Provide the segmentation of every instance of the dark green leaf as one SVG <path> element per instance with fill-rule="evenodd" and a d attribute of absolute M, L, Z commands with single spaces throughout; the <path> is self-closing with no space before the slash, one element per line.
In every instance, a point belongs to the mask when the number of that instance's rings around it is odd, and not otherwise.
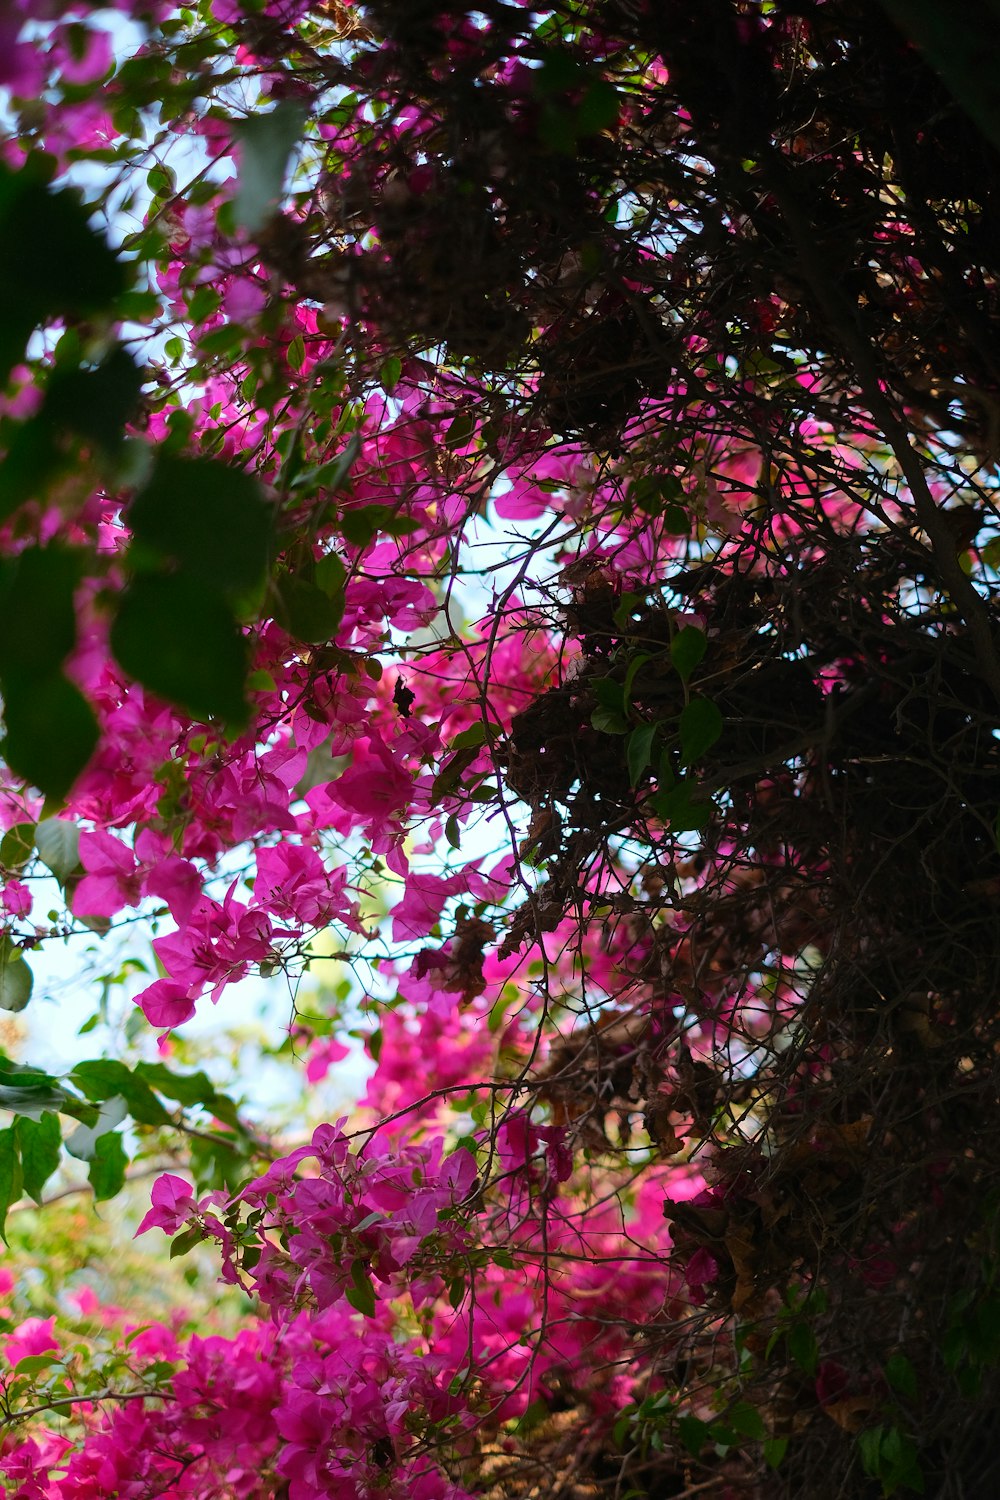
<path fill-rule="evenodd" d="M 622 700 L 625 705 L 631 704 L 635 680 L 641 670 L 651 658 L 649 652 L 639 652 L 630 657 L 622 688 Z"/>
<path fill-rule="evenodd" d="M 23 354 L 28 335 L 40 323 L 54 316 L 89 315 L 109 308 L 127 286 L 126 270 L 98 233 L 90 226 L 87 210 L 73 190 L 50 191 L 45 179 L 45 169 L 40 157 L 31 157 L 18 173 L 0 166 L 0 382 Z"/>
<path fill-rule="evenodd" d="M 627 710 L 626 696 L 623 684 L 614 678 L 610 677 L 595 678 L 590 684 L 590 688 L 600 708 L 608 710 L 623 716 Z"/>
<path fill-rule="evenodd" d="M 768 1468 L 777 1469 L 783 1460 L 787 1450 L 789 1440 L 785 1437 L 773 1437 L 765 1441 L 763 1448 L 764 1461 Z"/>
<path fill-rule="evenodd" d="M 16 1128 L 22 1164 L 24 1189 L 37 1203 L 41 1203 L 45 1184 L 57 1169 L 60 1161 L 62 1137 L 57 1114 L 45 1111 L 37 1121 L 22 1117 L 17 1121 Z"/>
<path fill-rule="evenodd" d="M 194 579 L 175 575 L 149 575 L 136 578 L 124 593 L 110 634 L 114 656 L 128 673 L 164 699 L 182 706 L 201 719 L 216 717 L 238 724 L 246 720 L 246 707 L 243 694 L 247 655 L 246 644 L 235 618 L 225 601 Z"/>
<path fill-rule="evenodd" d="M 701 662 L 707 648 L 707 639 L 703 631 L 692 626 L 686 626 L 674 636 L 670 646 L 670 653 L 673 664 L 683 680 L 687 681 L 695 667 Z"/>
<path fill-rule="evenodd" d="M 652 474 L 635 479 L 630 486 L 629 497 L 637 508 L 650 516 L 657 517 L 669 512 L 677 512 L 683 523 L 679 529 L 686 532 L 690 527 L 690 521 L 685 513 L 676 502 L 683 493 L 681 483 L 675 476 L 668 474 Z M 679 528 L 667 526 L 667 531 L 675 531 Z"/>
<path fill-rule="evenodd" d="M 917 1385 L 916 1374 L 912 1365 L 908 1358 L 904 1355 L 897 1353 L 890 1357 L 885 1366 L 885 1374 L 891 1386 L 902 1395 L 911 1399 L 915 1398 L 917 1394 Z"/>
<path fill-rule="evenodd" d="M 450 756 L 436 776 L 431 788 L 430 807 L 435 807 L 448 795 L 455 791 L 465 770 L 478 758 L 481 746 L 477 745 L 470 745 Z"/>
<path fill-rule="evenodd" d="M 627 743 L 627 759 L 630 784 L 635 787 L 651 763 L 653 746 L 657 735 L 659 726 L 653 722 L 639 726 L 630 733 Z"/>
<path fill-rule="evenodd" d="M 200 1070 L 191 1074 L 174 1074 L 164 1063 L 139 1063 L 135 1069 L 135 1076 L 144 1080 L 159 1093 L 187 1108 L 201 1106 L 221 1121 L 235 1129 L 242 1129 L 237 1107 L 229 1097 L 218 1092 L 209 1077 Z"/>
<path fill-rule="evenodd" d="M 308 643 L 327 643 L 335 636 L 343 614 L 344 604 L 343 595 L 332 597 L 320 587 L 301 578 L 286 576 L 275 582 L 276 599 L 274 612 L 277 622 L 296 639 Z"/>
<path fill-rule="evenodd" d="M 316 562 L 314 570 L 314 580 L 317 586 L 333 600 L 342 601 L 347 575 L 343 562 L 337 554 L 332 552 L 326 554 Z M 340 605 L 342 611 L 343 606 L 341 601 Z"/>
<path fill-rule="evenodd" d="M 7 450 L 0 462 L 0 517 L 7 517 L 28 500 L 41 497 L 58 474 L 65 469 L 69 460 L 43 408 L 33 416 L 15 426 L 7 444 Z"/>
<path fill-rule="evenodd" d="M 694 1458 L 699 1458 L 709 1435 L 709 1425 L 690 1414 L 679 1419 L 678 1426 L 678 1434 L 683 1445 Z"/>
<path fill-rule="evenodd" d="M 693 797 L 693 789 L 689 783 L 682 781 L 673 786 L 658 792 L 649 800 L 657 816 L 670 827 L 672 833 L 699 831 L 706 827 L 712 815 L 712 804 L 708 802 L 696 802 Z"/>
<path fill-rule="evenodd" d="M 346 1299 L 355 1310 L 370 1318 L 374 1318 L 376 1311 L 376 1301 L 374 1289 L 367 1269 L 362 1261 L 354 1260 L 351 1266 L 352 1286 L 346 1290 Z"/>
<path fill-rule="evenodd" d="M 599 707 L 591 713 L 591 724 L 594 729 L 606 734 L 617 735 L 628 733 L 629 729 L 629 722 L 620 711 Z"/>
<path fill-rule="evenodd" d="M 89 1178 L 96 1202 L 106 1201 L 116 1196 L 124 1186 L 126 1169 L 128 1161 L 120 1135 L 112 1130 L 97 1139 L 89 1167 Z"/>
<path fill-rule="evenodd" d="M 808 1377 L 814 1377 L 818 1363 L 818 1347 L 816 1337 L 808 1323 L 800 1322 L 790 1327 L 788 1335 L 788 1346 L 790 1355 Z"/>
<path fill-rule="evenodd" d="M 0 635 L 0 674 L 9 679 L 16 677 L 33 678 L 57 672 L 76 642 L 76 621 L 74 595 L 81 573 L 79 556 L 64 547 L 29 547 L 0 571 L 0 604 L 5 626 Z"/>
<path fill-rule="evenodd" d="M 1000 149 L 1000 76 L 998 72 L 995 39 L 1000 32 L 1000 4 L 995 0 L 964 0 L 962 7 L 944 6 L 937 0 L 882 0 L 882 4 L 897 25 L 925 54 L 930 63 L 942 76 L 958 103 L 977 123 L 985 135 Z"/>
<path fill-rule="evenodd" d="M 287 350 L 286 356 L 289 367 L 296 372 L 300 371 L 305 361 L 305 346 L 303 337 L 299 333 L 290 343 Z"/>
<path fill-rule="evenodd" d="M 756 1441 L 764 1439 L 766 1432 L 765 1424 L 758 1410 L 746 1402 L 740 1402 L 727 1413 L 727 1421 L 731 1428 L 738 1434 Z"/>
<path fill-rule="evenodd" d="M 706 698 L 693 698 L 685 707 L 681 714 L 679 726 L 680 731 L 682 759 L 686 766 L 698 761 L 719 738 L 723 729 L 723 717 L 716 704 Z"/>
<path fill-rule="evenodd" d="M 140 559 L 148 553 L 177 565 L 188 579 L 203 581 L 210 589 L 237 593 L 258 587 L 267 571 L 272 515 L 254 478 L 226 463 L 201 458 L 191 459 L 160 455 L 150 481 L 136 494 L 127 515 Z"/>
<path fill-rule="evenodd" d="M 50 381 L 43 410 L 45 419 L 55 427 L 68 429 L 110 451 L 117 450 L 124 438 L 124 428 L 137 409 L 141 393 L 142 373 L 129 354 L 119 345 L 98 368 L 91 370 L 56 371 Z"/>
<path fill-rule="evenodd" d="M 62 800 L 90 759 L 99 739 L 97 723 L 89 704 L 77 688 L 58 672 L 34 681 L 19 677 L 4 686 L 6 731 L 4 754 L 10 767 L 27 782 L 52 798 Z"/>
<path fill-rule="evenodd" d="M 8 1210 L 20 1197 L 22 1192 L 22 1176 L 20 1159 L 18 1151 L 15 1129 L 11 1127 L 0 1132 L 0 1239 L 7 1243 L 5 1227 Z"/>
<path fill-rule="evenodd" d="M 407 535 L 416 529 L 418 524 L 413 518 L 401 514 L 392 506 L 374 504 L 354 507 L 350 510 L 342 512 L 340 520 L 342 533 L 346 541 L 359 548 L 366 547 L 380 532 L 397 537 Z"/>

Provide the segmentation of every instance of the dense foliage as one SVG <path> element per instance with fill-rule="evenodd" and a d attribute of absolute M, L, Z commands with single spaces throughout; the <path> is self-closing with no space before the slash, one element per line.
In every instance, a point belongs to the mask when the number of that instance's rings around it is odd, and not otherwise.
<path fill-rule="evenodd" d="M 4 703 L 0 1006 L 17 1016 L 32 1000 L 34 951 L 104 941 L 112 953 L 94 1019 L 100 1054 L 58 1077 L 32 1065 L 11 1026 L 0 1065 L 0 1212 L 24 1286 L 3 1270 L 0 1473 L 18 1500 L 525 1496 L 987 1495 L 995 1488 L 1000 1319 L 996 1126 L 1000 877 L 999 507 L 1000 113 L 987 63 L 991 0 L 942 25 L 926 0 L 561 0 L 537 10 L 511 0 L 211 0 L 41 7 L 11 0 L 0 13 L 5 133 L 0 168 L 0 694 Z M 251 975 L 287 987 L 287 1033 L 270 1041 L 308 1090 L 368 1059 L 365 1095 L 337 1121 L 281 1130 L 196 1063 L 186 1023 Z M 76 1160 L 98 1203 L 144 1201 L 134 1226 L 189 1260 L 202 1303 L 156 1308 L 135 1267 L 80 1282 L 59 1213 Z"/>

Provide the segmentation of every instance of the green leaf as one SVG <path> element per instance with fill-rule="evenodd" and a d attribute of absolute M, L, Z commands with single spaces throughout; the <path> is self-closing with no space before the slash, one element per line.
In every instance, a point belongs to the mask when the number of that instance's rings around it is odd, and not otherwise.
<path fill-rule="evenodd" d="M 204 1240 L 204 1234 L 200 1225 L 194 1224 L 180 1231 L 171 1238 L 169 1256 L 171 1260 L 182 1257 Z"/>
<path fill-rule="evenodd" d="M 4 685 L 6 733 L 4 755 L 10 767 L 27 782 L 54 799 L 62 800 L 87 764 L 97 745 L 99 732 L 93 711 L 81 692 L 59 672 L 33 681 L 20 677 Z"/>
<path fill-rule="evenodd" d="M 765 1463 L 769 1469 L 778 1469 L 785 1456 L 789 1441 L 787 1437 L 772 1437 L 765 1441 L 763 1447 L 763 1454 Z"/>
<path fill-rule="evenodd" d="M 304 471 L 296 476 L 291 486 L 294 491 L 305 490 L 310 494 L 323 490 L 334 492 L 345 486 L 351 466 L 361 450 L 361 440 L 359 434 L 353 433 L 344 449 L 336 458 L 314 469 Z M 376 509 L 388 509 L 383 506 Z"/>
<path fill-rule="evenodd" d="M 22 1117 L 15 1123 L 22 1164 L 24 1191 L 37 1202 L 41 1203 L 45 1184 L 57 1169 L 60 1161 L 62 1140 L 57 1114 L 45 1111 L 37 1121 Z"/>
<path fill-rule="evenodd" d="M 341 513 L 340 522 L 343 537 L 353 546 L 364 548 L 380 533 L 396 537 L 407 535 L 417 529 L 418 523 L 411 517 L 399 513 L 396 507 L 378 504 L 371 504 L 354 507 Z"/>
<path fill-rule="evenodd" d="M 34 841 L 41 860 L 63 886 L 69 878 L 79 867 L 79 846 L 80 832 L 76 823 L 62 818 L 48 818 L 39 823 L 34 832 Z"/>
<path fill-rule="evenodd" d="M 146 1081 L 132 1072 L 124 1063 L 114 1059 L 97 1059 L 77 1064 L 70 1076 L 72 1081 L 91 1101 L 100 1103 L 116 1096 L 124 1098 L 133 1119 L 138 1123 L 154 1125 L 168 1124 L 170 1117 Z"/>
<path fill-rule="evenodd" d="M 376 1302 L 375 1294 L 368 1270 L 363 1261 L 356 1259 L 351 1264 L 351 1273 L 353 1286 L 347 1289 L 346 1294 L 347 1301 L 357 1311 L 370 1318 L 375 1318 Z"/>
<path fill-rule="evenodd" d="M 0 1132 L 0 1237 L 6 1245 L 5 1223 L 9 1208 L 20 1198 L 22 1191 L 22 1175 L 20 1159 L 18 1152 L 15 1129 L 11 1127 Z"/>
<path fill-rule="evenodd" d="M 706 698 L 693 698 L 685 707 L 680 716 L 679 726 L 681 741 L 682 762 L 689 766 L 702 757 L 705 753 L 721 736 L 723 728 L 722 714 L 715 703 Z"/>
<path fill-rule="evenodd" d="M 278 208 L 291 155 L 301 138 L 307 114 L 301 105 L 285 99 L 271 112 L 233 123 L 233 134 L 239 145 L 238 187 L 234 207 L 237 225 L 253 233 L 258 231 Z"/>
<path fill-rule="evenodd" d="M 380 384 L 387 393 L 391 393 L 398 382 L 402 371 L 402 362 L 397 356 L 391 356 L 383 362 L 380 372 Z"/>
<path fill-rule="evenodd" d="M 931 65 L 944 79 L 957 102 L 976 122 L 985 135 L 1000 149 L 1000 81 L 997 70 L 997 49 L 991 42 L 1000 28 L 1000 7 L 995 0 L 965 0 L 961 7 L 944 6 L 937 0 L 880 0 L 884 8 L 903 32 L 923 51 Z"/>
<path fill-rule="evenodd" d="M 35 825 L 27 823 L 13 825 L 0 841 L 0 865 L 9 872 L 21 869 L 32 857 L 35 847 Z"/>
<path fill-rule="evenodd" d="M 788 1331 L 788 1347 L 790 1355 L 808 1377 L 815 1376 L 818 1363 L 818 1346 L 815 1334 L 809 1324 L 800 1322 L 793 1325 Z"/>
<path fill-rule="evenodd" d="M 126 424 L 136 413 L 141 398 L 142 372 L 125 349 L 117 346 L 95 370 L 78 368 L 54 373 L 47 388 L 42 415 L 46 423 L 79 434 L 108 452 L 115 452 L 124 441 Z"/>
<path fill-rule="evenodd" d="M 133 677 L 164 699 L 188 709 L 198 719 L 217 717 L 236 725 L 245 722 L 247 711 L 243 693 L 248 648 L 233 613 L 221 597 L 196 580 L 178 575 L 147 575 L 135 579 L 122 596 L 111 632 L 111 648 L 120 665 Z"/>
<path fill-rule="evenodd" d="M 703 631 L 692 626 L 686 626 L 674 636 L 670 646 L 670 653 L 672 662 L 682 679 L 686 682 L 694 669 L 704 657 L 707 646 L 707 639 Z"/>
<path fill-rule="evenodd" d="M 475 747 L 480 747 L 485 743 L 488 737 L 486 723 L 480 719 L 466 729 L 460 732 L 451 743 L 450 749 L 452 753 Z"/>
<path fill-rule="evenodd" d="M 885 1375 L 891 1386 L 903 1396 L 912 1399 L 917 1397 L 917 1383 L 916 1374 L 910 1361 L 905 1355 L 898 1353 L 890 1357 L 885 1366 Z"/>
<path fill-rule="evenodd" d="M 661 516 L 667 508 L 679 512 L 684 522 L 680 530 L 687 532 L 690 526 L 688 518 L 676 503 L 683 493 L 682 485 L 675 476 L 668 474 L 652 474 L 635 479 L 630 486 L 629 497 L 634 505 L 644 513 L 654 517 Z"/>
<path fill-rule="evenodd" d="M 693 798 L 691 785 L 684 780 L 671 787 L 658 792 L 649 800 L 656 814 L 675 833 L 700 831 L 706 827 L 711 818 L 713 809 L 711 802 L 696 802 Z"/>
<path fill-rule="evenodd" d="M 211 1104 L 216 1096 L 215 1086 L 204 1071 L 187 1074 L 174 1073 L 165 1063 L 143 1063 L 136 1065 L 135 1074 L 143 1079 L 160 1093 L 186 1107 Z"/>
<path fill-rule="evenodd" d="M 275 620 L 296 639 L 308 643 L 325 643 L 331 641 L 337 632 L 344 610 L 344 595 L 333 598 L 319 586 L 301 578 L 287 575 L 275 581 Z"/>
<path fill-rule="evenodd" d="M 14 1368 L 14 1375 L 31 1378 L 49 1368 L 54 1364 L 62 1364 L 62 1355 L 57 1350 L 46 1353 L 26 1356 L 17 1362 Z"/>
<path fill-rule="evenodd" d="M 67 1102 L 67 1094 L 52 1082 L 46 1081 L 35 1084 L 0 1083 L 0 1109 L 5 1109 L 23 1118 L 37 1119 L 47 1110 L 60 1111 Z"/>
<path fill-rule="evenodd" d="M 640 779 L 651 763 L 653 747 L 659 727 L 656 723 L 647 723 L 639 726 L 632 731 L 627 742 L 627 757 L 630 785 L 636 786 Z"/>
<path fill-rule="evenodd" d="M 455 791 L 464 772 L 478 757 L 481 746 L 474 744 L 452 754 L 437 774 L 432 784 L 430 796 L 430 807 L 437 807 L 444 797 Z"/>
<path fill-rule="evenodd" d="M 326 554 L 316 562 L 314 570 L 314 580 L 317 586 L 333 600 L 342 600 L 347 576 L 343 562 L 336 553 L 331 552 Z"/>
<path fill-rule="evenodd" d="M 106 1201 L 116 1196 L 124 1186 L 126 1169 L 128 1162 L 120 1134 L 113 1131 L 103 1135 L 97 1140 L 89 1169 L 89 1178 L 96 1202 Z"/>
<path fill-rule="evenodd" d="M 97 232 L 90 227 L 88 211 L 72 189 L 50 190 L 45 180 L 46 169 L 40 155 L 30 156 L 19 172 L 0 167 L 0 382 L 5 381 L 13 365 L 22 357 L 28 337 L 37 325 L 54 316 L 84 316 L 108 309 L 127 286 L 127 271 Z"/>
<path fill-rule="evenodd" d="M 0 604 L 5 626 L 0 635 L 0 672 L 8 681 L 15 678 L 32 680 L 58 672 L 76 642 L 76 620 L 74 594 L 80 578 L 81 567 L 79 555 L 61 547 L 29 547 L 0 570 Z"/>
<path fill-rule="evenodd" d="M 272 515 L 254 478 L 226 463 L 208 459 L 161 455 L 147 484 L 138 492 L 127 513 L 135 545 L 129 556 L 134 565 L 153 553 L 158 567 L 164 561 L 175 564 L 189 580 L 202 580 L 211 590 L 237 594 L 258 588 L 267 573 Z"/>
<path fill-rule="evenodd" d="M 89 1162 L 94 1158 L 99 1140 L 118 1126 L 128 1116 L 126 1101 L 118 1096 L 105 1102 L 95 1109 L 93 1105 L 82 1105 L 73 1111 L 79 1119 L 77 1126 L 64 1141 L 65 1150 L 76 1159 Z"/>
<path fill-rule="evenodd" d="M 0 1009 L 14 1013 L 24 1010 L 30 1000 L 33 987 L 33 975 L 20 950 L 15 947 L 7 935 L 0 937 Z"/>
<path fill-rule="evenodd" d="M 734 1431 L 740 1435 L 756 1441 L 763 1440 L 766 1434 L 766 1428 L 760 1413 L 757 1409 L 746 1402 L 740 1402 L 726 1414 L 727 1421 Z"/>
<path fill-rule="evenodd" d="M 637 675 L 644 665 L 651 659 L 648 652 L 640 652 L 630 657 L 622 688 L 622 703 L 627 706 L 631 702 L 634 683 Z"/>
<path fill-rule="evenodd" d="M 708 1424 L 691 1415 L 679 1418 L 678 1425 L 678 1434 L 683 1445 L 693 1458 L 699 1458 L 709 1435 L 710 1429 Z"/>
<path fill-rule="evenodd" d="M 237 1107 L 229 1097 L 218 1092 L 209 1077 L 201 1070 L 191 1074 L 175 1074 L 163 1063 L 139 1063 L 135 1069 L 135 1076 L 145 1080 L 159 1093 L 187 1108 L 200 1106 L 224 1123 L 237 1130 L 242 1129 Z"/>
<path fill-rule="evenodd" d="M 602 733 L 613 735 L 619 735 L 628 733 L 630 727 L 627 718 L 619 711 L 598 706 L 591 714 L 591 724 L 594 729 Z"/>
<path fill-rule="evenodd" d="M 288 347 L 286 356 L 289 367 L 296 372 L 300 371 L 305 361 L 305 346 L 303 337 L 300 333 L 294 337 Z"/>

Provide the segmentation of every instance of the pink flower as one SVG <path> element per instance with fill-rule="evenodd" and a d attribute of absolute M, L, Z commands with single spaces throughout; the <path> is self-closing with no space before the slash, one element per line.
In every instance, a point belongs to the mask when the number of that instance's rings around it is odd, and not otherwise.
<path fill-rule="evenodd" d="M 109 73 L 113 62 L 111 40 L 108 33 L 104 31 L 75 27 L 71 29 L 60 28 L 55 35 L 55 49 L 58 57 L 63 81 L 73 84 L 85 84 L 97 81 Z"/>
<path fill-rule="evenodd" d="M 59 1349 L 60 1345 L 54 1334 L 55 1316 L 43 1320 L 37 1317 L 30 1317 L 17 1326 L 7 1340 L 4 1351 L 6 1358 L 11 1365 L 16 1365 L 21 1359 Z"/>
<path fill-rule="evenodd" d="M 140 994 L 136 1000 L 150 1024 L 156 1027 L 171 1029 L 183 1024 L 195 1013 L 195 1003 L 186 987 L 169 979 L 162 979 L 156 981 Z"/>
<path fill-rule="evenodd" d="M 234 898 L 235 882 L 221 904 L 202 896 L 192 913 L 188 925 L 176 932 L 154 940 L 153 947 L 171 979 L 189 994 L 198 995 L 211 985 L 213 1000 L 217 1000 L 225 986 L 245 977 L 254 963 L 259 963 L 272 955 L 274 940 L 293 934 L 274 930 L 268 917 L 261 910 L 250 910 Z M 179 988 L 163 998 L 179 999 Z"/>
<path fill-rule="evenodd" d="M 333 1038 L 318 1039 L 310 1050 L 305 1071 L 307 1081 L 312 1085 L 321 1081 L 328 1075 L 332 1065 L 350 1055 L 350 1048 Z"/>
<path fill-rule="evenodd" d="M 707 1287 L 717 1280 L 719 1273 L 719 1266 L 717 1261 L 705 1247 L 699 1247 L 690 1258 L 684 1270 L 685 1277 L 694 1305 L 702 1305 L 707 1299 Z"/>
<path fill-rule="evenodd" d="M 156 1226 L 162 1229 L 170 1236 L 196 1214 L 198 1206 L 193 1194 L 193 1187 L 184 1178 L 168 1173 L 158 1177 L 151 1190 L 151 1208 L 137 1228 L 136 1237 Z"/>
<path fill-rule="evenodd" d="M 373 734 L 366 740 L 359 740 L 355 745 L 351 766 L 325 788 L 330 798 L 345 808 L 371 820 L 372 824 L 381 828 L 408 806 L 413 792 L 413 779 L 398 763 L 389 748 L 378 735 Z"/>
<path fill-rule="evenodd" d="M 343 893 L 347 873 L 344 867 L 329 872 L 317 853 L 307 846 L 284 843 L 275 847 L 257 850 L 257 874 L 254 886 L 254 902 L 281 919 L 313 927 L 325 926 L 334 916 L 347 915 Z"/>
<path fill-rule="evenodd" d="M 105 831 L 80 833 L 80 859 L 86 873 L 73 894 L 73 910 L 78 915 L 111 919 L 126 905 L 136 905 L 140 898 L 140 885 L 134 852 L 125 844 Z"/>
<path fill-rule="evenodd" d="M 28 887 L 22 882 L 14 878 L 9 878 L 4 884 L 0 900 L 4 910 L 14 917 L 23 918 L 30 914 L 32 907 L 32 896 Z"/>

